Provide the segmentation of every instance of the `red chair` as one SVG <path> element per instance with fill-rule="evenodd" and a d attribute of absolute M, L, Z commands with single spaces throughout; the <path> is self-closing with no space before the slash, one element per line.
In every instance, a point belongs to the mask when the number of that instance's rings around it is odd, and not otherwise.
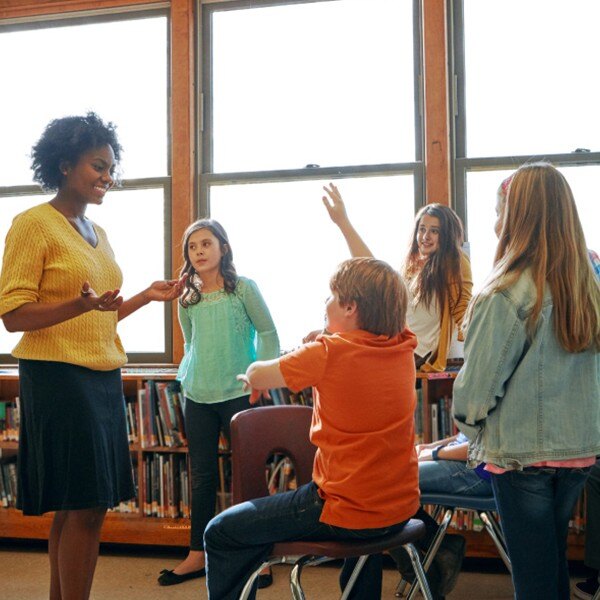
<path fill-rule="evenodd" d="M 268 457 L 276 452 L 290 457 L 294 466 L 297 484 L 302 485 L 311 481 L 314 458 L 316 448 L 309 442 L 309 431 L 313 409 L 307 406 L 280 405 L 255 408 L 237 413 L 231 423 L 232 476 L 232 495 L 234 504 L 269 495 L 266 478 L 266 465 Z M 420 521 L 411 519 L 401 532 L 387 535 L 365 541 L 287 541 L 274 544 L 270 558 L 248 578 L 239 599 L 246 600 L 260 571 L 267 566 L 283 563 L 294 565 L 290 574 L 291 595 L 294 600 L 304 600 L 305 596 L 300 583 L 302 569 L 307 564 L 315 564 L 326 560 L 360 557 L 340 600 L 347 598 L 361 570 L 369 555 L 380 553 L 403 545 L 409 554 L 424 597 L 428 600 L 433 600 L 417 551 L 411 543 L 424 535 L 426 526 Z"/>

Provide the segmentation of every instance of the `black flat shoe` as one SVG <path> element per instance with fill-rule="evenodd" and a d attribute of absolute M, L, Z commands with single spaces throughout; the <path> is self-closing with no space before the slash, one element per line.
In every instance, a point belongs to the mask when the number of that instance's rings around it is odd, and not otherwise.
<path fill-rule="evenodd" d="M 172 570 L 163 569 L 158 579 L 158 583 L 162 586 L 176 585 L 192 579 L 203 577 L 206 573 L 205 568 L 181 575 L 177 574 Z"/>
<path fill-rule="evenodd" d="M 269 574 L 260 574 L 258 577 L 258 583 L 257 585 L 258 589 L 263 589 L 268 587 L 272 585 L 273 581 L 273 576 L 271 572 L 267 573 Z"/>

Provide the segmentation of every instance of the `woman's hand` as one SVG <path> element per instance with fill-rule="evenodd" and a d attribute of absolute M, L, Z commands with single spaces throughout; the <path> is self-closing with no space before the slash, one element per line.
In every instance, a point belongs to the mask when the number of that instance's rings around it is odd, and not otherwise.
<path fill-rule="evenodd" d="M 331 219 L 336 225 L 340 226 L 348 223 L 348 218 L 342 197 L 336 186 L 330 182 L 329 187 L 325 186 L 323 188 L 327 195 L 322 197 L 322 201 L 328 212 Z"/>
<path fill-rule="evenodd" d="M 119 289 L 104 292 L 102 295 L 98 296 L 94 290 L 90 286 L 89 282 L 87 281 L 83 283 L 81 291 L 81 300 L 86 310 L 111 311 L 117 311 L 123 303 L 123 297 L 119 295 L 120 291 Z"/>
<path fill-rule="evenodd" d="M 251 385 L 248 378 L 245 374 L 240 374 L 236 376 L 236 380 L 243 382 L 243 391 L 250 391 L 249 403 L 253 405 L 257 403 L 261 398 L 271 399 L 268 389 L 262 390 L 254 389 Z"/>
<path fill-rule="evenodd" d="M 170 301 L 178 298 L 181 293 L 185 279 L 185 276 L 178 279 L 157 281 L 153 282 L 150 287 L 144 291 L 144 296 L 147 301 Z"/>

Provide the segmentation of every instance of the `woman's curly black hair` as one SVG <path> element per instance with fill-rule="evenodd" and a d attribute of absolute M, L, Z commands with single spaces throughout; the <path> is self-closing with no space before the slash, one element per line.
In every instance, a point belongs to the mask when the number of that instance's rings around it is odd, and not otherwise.
<path fill-rule="evenodd" d="M 34 173 L 34 180 L 40 184 L 43 189 L 51 191 L 57 190 L 61 187 L 64 177 L 60 167 L 65 163 L 75 166 L 82 154 L 92 149 L 107 145 L 112 147 L 115 157 L 115 165 L 120 162 L 122 148 L 118 141 L 115 125 L 111 122 L 105 124 L 95 112 L 89 112 L 84 116 L 70 116 L 52 120 L 46 127 L 38 142 L 33 146 L 31 156 L 32 160 L 31 167 Z"/>

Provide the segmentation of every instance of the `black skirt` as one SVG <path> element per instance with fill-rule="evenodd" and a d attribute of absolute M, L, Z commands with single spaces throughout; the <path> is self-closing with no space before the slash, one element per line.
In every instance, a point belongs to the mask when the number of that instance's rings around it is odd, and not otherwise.
<path fill-rule="evenodd" d="M 19 360 L 21 418 L 18 463 L 17 507 L 27 515 L 38 515 L 50 511 L 83 509 L 99 507 L 110 508 L 135 496 L 131 461 L 126 430 L 125 407 L 120 369 L 108 371 L 98 371 L 66 363 L 30 360 Z"/>

